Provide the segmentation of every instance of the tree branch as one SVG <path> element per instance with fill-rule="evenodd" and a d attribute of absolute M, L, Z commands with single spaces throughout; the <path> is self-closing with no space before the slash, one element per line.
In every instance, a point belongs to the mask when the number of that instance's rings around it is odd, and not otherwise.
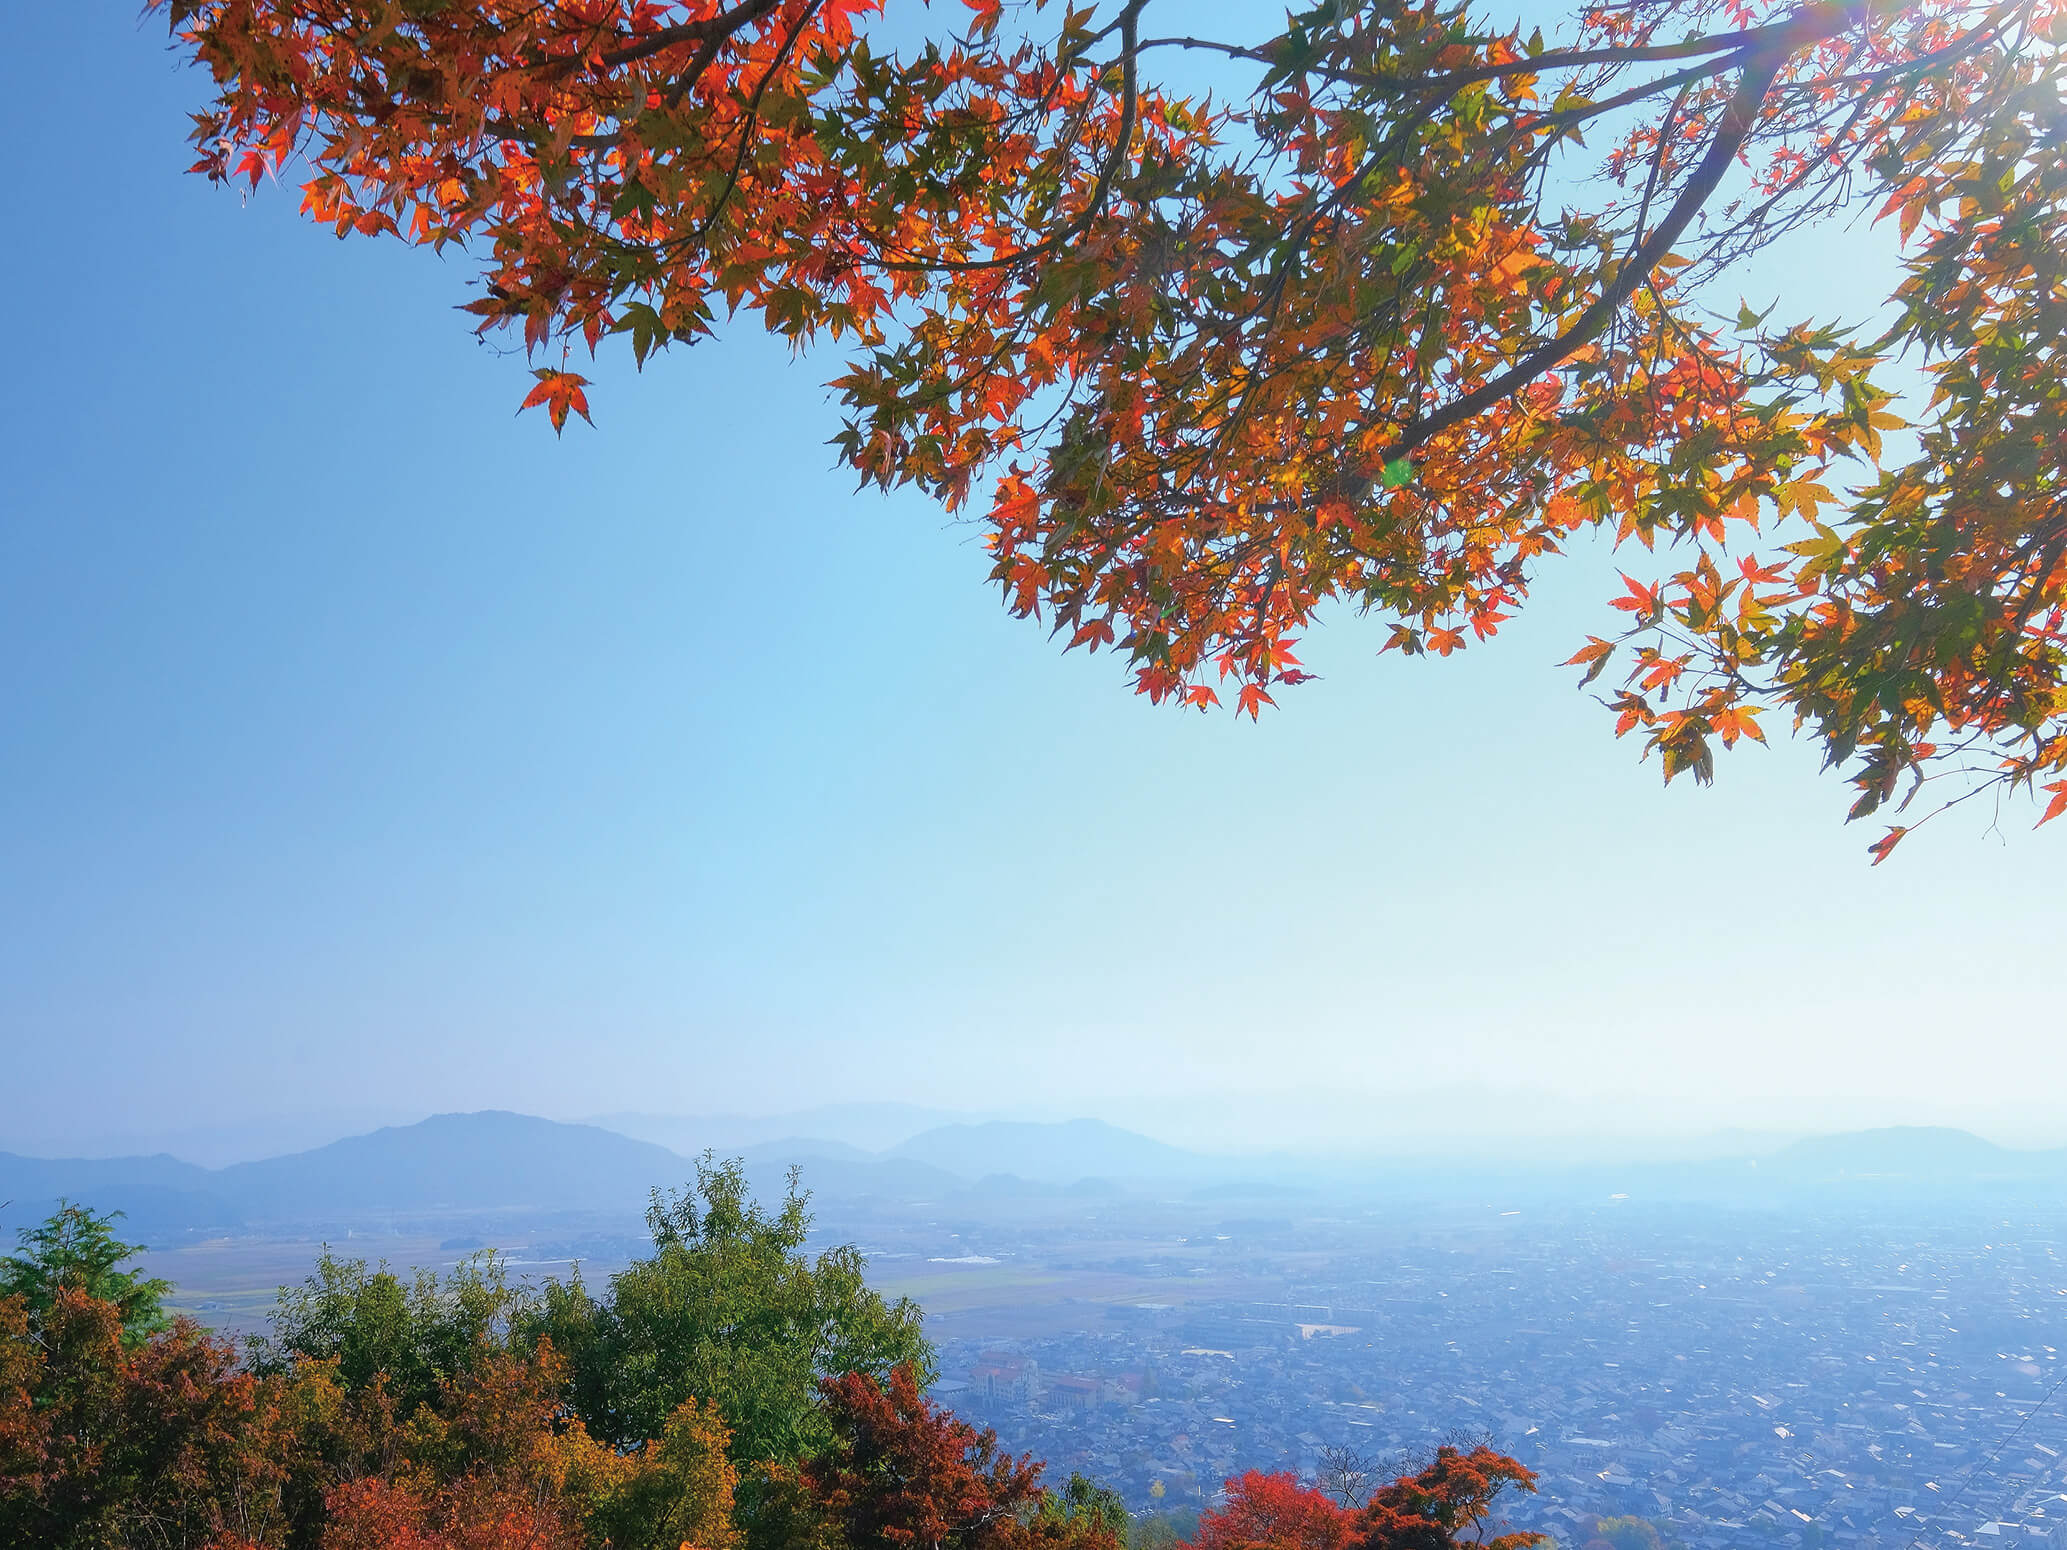
<path fill-rule="evenodd" d="M 1758 30 L 1767 41 L 1745 57 L 1742 76 L 1706 153 L 1659 226 L 1634 249 L 1613 280 L 1565 331 L 1525 355 L 1516 365 L 1423 419 L 1411 420 L 1377 460 L 1380 465 L 1404 456 L 1436 436 L 1510 396 L 1544 372 L 1563 362 L 1599 335 L 1665 256 L 1714 192 L 1755 125 L 1761 104 L 1788 57 L 1799 47 L 1834 34 L 1848 20 L 1848 13 L 1830 5 L 1805 9 L 1780 26 Z M 1359 496 L 1368 492 L 1372 476 L 1360 472 L 1349 486 Z"/>
<path fill-rule="evenodd" d="M 1616 65 L 1742 53 L 1763 53 L 1778 47 L 1788 54 L 1801 45 L 1800 28 L 1805 16 L 1841 10 L 1846 20 L 1867 6 L 1816 5 L 1776 23 L 1669 44 L 1629 45 L 1586 50 L 1556 50 L 1501 63 L 1492 63 L 1426 76 L 1385 76 L 1318 65 L 1303 67 L 1300 73 L 1317 75 L 1332 81 L 1401 95 L 1553 70 L 1578 69 L 1594 65 Z M 1192 37 L 1169 37 L 1144 41 L 1139 48 L 1173 47 L 1205 50 L 1266 64 L 1279 64 L 1270 47 L 1245 47 Z M 1814 36 L 1827 36 L 1840 29 L 1833 27 Z"/>
<path fill-rule="evenodd" d="M 701 20 L 681 23 L 660 30 L 637 42 L 599 55 L 602 66 L 612 68 L 640 61 L 682 43 L 726 38 L 775 8 L 781 0 L 742 0 L 731 9 Z"/>

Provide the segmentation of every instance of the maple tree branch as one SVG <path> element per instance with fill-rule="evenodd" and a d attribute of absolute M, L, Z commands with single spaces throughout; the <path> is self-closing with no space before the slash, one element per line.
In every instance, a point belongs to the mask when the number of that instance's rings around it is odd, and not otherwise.
<path fill-rule="evenodd" d="M 526 147 L 535 153 L 542 141 L 550 140 L 550 133 L 542 128 L 530 128 L 504 118 L 497 117 L 483 120 L 481 127 L 482 134 L 498 141 L 509 141 Z M 613 132 L 570 136 L 565 143 L 568 150 L 605 150 L 613 148 L 622 142 L 625 131 L 621 129 Z"/>
<path fill-rule="evenodd" d="M 680 23 L 661 29 L 636 43 L 602 53 L 598 60 L 607 69 L 638 62 L 682 43 L 727 38 L 775 8 L 780 0 L 741 0 L 731 9 L 700 20 Z"/>
<path fill-rule="evenodd" d="M 741 121 L 739 144 L 725 184 L 704 219 L 686 245 L 691 248 L 700 247 L 706 242 L 718 219 L 736 191 L 751 149 L 753 135 L 758 123 L 760 107 L 770 84 L 783 67 L 802 32 L 820 8 L 821 0 L 814 0 L 799 16 L 768 69 L 757 84 Z"/>
<path fill-rule="evenodd" d="M 692 59 L 689 66 L 675 81 L 669 89 L 664 100 L 669 109 L 677 108 L 683 99 L 708 70 L 727 40 L 726 35 L 715 35 L 707 39 Z"/>
<path fill-rule="evenodd" d="M 1660 225 L 1634 249 L 1613 280 L 1564 332 L 1532 351 L 1506 371 L 1426 417 L 1409 423 L 1380 458 L 1383 463 L 1405 456 L 1429 440 L 1514 393 L 1543 372 L 1552 369 L 1601 334 L 1709 199 L 1755 126 L 1759 106 L 1790 53 L 1802 44 L 1831 34 L 1831 8 L 1821 7 L 1797 15 L 1780 39 L 1747 56 L 1740 81 L 1705 154 Z M 1368 490 L 1368 474 L 1358 480 Z"/>
<path fill-rule="evenodd" d="M 1907 60 L 1875 70 L 1820 77 L 1811 86 L 1794 88 L 1805 92 L 1833 87 L 1868 87 L 1881 86 L 1940 65 L 1954 62 L 1980 50 L 2004 36 L 2004 21 L 2015 9 L 2006 5 L 1997 9 L 1985 26 L 1976 28 L 1950 43 Z"/>
<path fill-rule="evenodd" d="M 1113 147 L 1103 164 L 1084 209 L 1064 226 L 1037 243 L 988 259 L 885 262 L 878 266 L 890 273 L 970 273 L 1009 267 L 1027 260 L 1047 256 L 1090 229 L 1108 198 L 1119 168 L 1129 154 L 1139 110 L 1136 31 L 1139 14 L 1148 0 L 1131 0 L 1116 21 L 1124 42 L 1119 61 L 1122 73 L 1121 113 Z"/>
<path fill-rule="evenodd" d="M 675 78 L 664 99 L 667 108 L 675 108 L 713 64 L 726 43 L 742 29 L 774 10 L 781 0 L 744 0 L 731 11 L 696 23 L 685 23 L 626 48 L 605 53 L 599 57 L 607 68 L 637 62 L 679 44 L 702 39 L 702 44 L 683 72 Z M 535 148 L 540 142 L 540 133 L 499 117 L 483 121 L 483 131 L 501 139 L 508 139 Z M 626 131 L 622 126 L 613 132 L 572 136 L 567 143 L 570 149 L 605 150 L 621 145 Z"/>
<path fill-rule="evenodd" d="M 1420 77 L 1387 76 L 1315 65 L 1297 67 L 1297 73 L 1314 75 L 1342 84 L 1401 94 L 1441 87 L 1455 88 L 1480 82 L 1547 71 L 1693 58 L 1718 54 L 1761 53 L 1783 45 L 1789 53 L 1800 44 L 1788 41 L 1798 35 L 1802 11 L 1780 22 L 1668 44 L 1633 44 L 1594 49 L 1555 50 L 1506 62 L 1491 63 Z M 1152 39 L 1141 43 L 1140 48 L 1172 47 L 1205 50 L 1269 65 L 1281 64 L 1272 46 L 1248 47 L 1188 36 Z M 1867 6 L 1846 6 L 1846 11 L 1864 11 Z M 1814 6 L 1810 11 L 1827 11 L 1834 7 Z"/>
<path fill-rule="evenodd" d="M 1668 158 L 1670 137 L 1691 87 L 1691 82 L 1681 87 L 1658 130 L 1657 144 L 1650 163 L 1642 196 L 1633 229 L 1640 237 L 1648 220 L 1654 194 Z M 1651 283 L 1648 271 L 1643 279 L 1645 284 Z"/>
<path fill-rule="evenodd" d="M 2031 575 L 2002 647 L 2005 652 L 2014 651 L 2017 644 L 2028 638 L 2028 627 L 2033 616 L 2046 603 L 2052 573 L 2067 552 L 2067 496 L 2057 496 L 2051 503 L 2049 512 L 2018 547 L 2013 558 L 2016 565 L 2027 570 Z M 2036 566 L 2029 564 L 2034 547 L 2043 544 Z"/>
<path fill-rule="evenodd" d="M 1560 131 L 1632 105 L 1645 99 L 1723 73 L 1729 69 L 1734 60 L 1726 57 L 1706 61 L 1629 87 L 1609 97 L 1552 109 L 1543 115 L 1543 121 L 1555 125 Z"/>

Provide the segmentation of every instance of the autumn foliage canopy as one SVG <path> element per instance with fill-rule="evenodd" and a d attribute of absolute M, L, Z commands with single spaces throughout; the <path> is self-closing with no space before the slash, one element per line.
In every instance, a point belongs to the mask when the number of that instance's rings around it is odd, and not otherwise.
<path fill-rule="evenodd" d="M 0 1543 L 57 1550 L 755 1550 L 1125 1550 L 1135 1537 L 1122 1499 L 1079 1475 L 1051 1490 L 1037 1461 L 1001 1451 L 996 1437 L 924 1399 L 913 1364 L 821 1374 L 813 1389 L 814 1426 L 788 1428 L 797 1450 L 781 1454 L 735 1431 L 709 1394 L 682 1396 L 654 1435 L 608 1441 L 614 1410 L 585 1410 L 583 1394 L 602 1394 L 545 1330 L 573 1331 L 565 1310 L 506 1283 L 492 1257 L 410 1287 L 389 1272 L 327 1257 L 304 1287 L 284 1289 L 274 1334 L 248 1353 L 157 1307 L 158 1284 L 119 1268 L 136 1250 L 113 1236 L 110 1218 L 69 1206 L 0 1270 Z M 1509 1486 L 1533 1490 L 1531 1472 L 1488 1448 L 1447 1446 L 1352 1510 L 1282 1474 L 1229 1480 L 1225 1509 L 1203 1516 L 1196 1550 L 1528 1550 L 1541 1535 L 1489 1535 L 1493 1500 Z M 782 1296 L 745 1308 L 757 1250 L 783 1238 L 783 1216 L 726 1223 L 733 1168 L 704 1168 L 696 1191 L 654 1215 L 677 1235 L 615 1282 L 672 1265 L 678 1290 L 697 1277 L 732 1282 L 731 1363 L 704 1358 L 692 1386 L 718 1391 L 743 1373 L 769 1378 L 768 1347 L 820 1352 L 825 1331 L 781 1317 Z M 880 1341 L 851 1310 L 833 1317 L 837 1333 Z M 649 1325 L 646 1350 L 672 1371 L 666 1330 Z M 788 1269 L 808 1276 L 811 1263 L 790 1253 Z M 637 1322 L 636 1299 L 618 1316 Z"/>
<path fill-rule="evenodd" d="M 1534 1491 L 1534 1473 L 1483 1444 L 1466 1447 L 1440 1445 L 1422 1468 L 1380 1487 L 1361 1508 L 1342 1504 L 1284 1472 L 1251 1472 L 1229 1482 L 1225 1508 L 1203 1514 L 1192 1544 L 1199 1550 L 1451 1550 L 1462 1544 L 1483 1545 L 1488 1550 L 1529 1550 L 1546 1542 L 1546 1536 L 1532 1532 L 1488 1533 L 1495 1499 L 1508 1487 Z"/>
<path fill-rule="evenodd" d="M 839 453 L 865 482 L 915 485 L 981 517 L 1006 603 L 1076 646 L 1117 649 L 1152 699 L 1254 712 L 1303 676 L 1296 639 L 1331 601 L 1375 613 L 1400 652 L 1447 654 L 1493 633 L 1524 601 L 1540 564 L 1593 529 L 1634 550 L 1617 629 L 1586 641 L 1572 660 L 1665 772 L 1710 779 L 1715 751 L 1791 717 L 1850 775 L 1859 818 L 1945 778 L 1923 810 L 2009 786 L 2038 792 L 2047 818 L 2067 809 L 2067 399 L 2062 389 L 2067 173 L 2063 0 L 1639 0 L 1581 8 L 1560 38 L 1498 26 L 1447 0 L 1322 0 L 1257 38 L 1188 37 L 1186 7 L 1149 1 L 935 5 L 930 42 L 895 50 L 875 38 L 908 0 L 157 0 L 217 93 L 195 122 L 200 172 L 254 188 L 273 173 L 300 181 L 308 214 L 336 229 L 475 254 L 479 327 L 516 334 L 536 360 L 526 399 L 559 426 L 593 408 L 573 358 L 621 335 L 639 363 L 744 311 L 787 338 L 845 348 Z M 1902 249 L 1900 283 L 1874 316 L 1840 322 L 1737 307 L 1731 267 L 1813 219 L 1879 220 Z M 1174 57 L 1212 58 L 1231 95 L 1185 95 L 1161 83 Z"/>

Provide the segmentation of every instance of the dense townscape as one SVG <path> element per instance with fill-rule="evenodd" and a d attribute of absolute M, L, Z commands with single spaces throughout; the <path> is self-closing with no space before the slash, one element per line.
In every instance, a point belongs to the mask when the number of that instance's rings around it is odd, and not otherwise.
<path fill-rule="evenodd" d="M 1170 1300 L 1088 1312 L 1082 1331 L 1010 1342 L 957 1337 L 943 1348 L 943 1396 L 988 1418 L 1009 1444 L 1116 1486 L 1134 1507 L 1210 1503 L 1225 1477 L 1244 1469 L 1292 1468 L 1312 1477 L 1331 1446 L 1388 1462 L 1446 1433 L 1479 1433 L 1541 1473 L 1539 1495 L 1512 1503 L 1514 1521 L 1570 1538 L 1588 1514 L 1645 1515 L 1697 1550 L 1752 1544 L 1868 1546 L 2045 1542 L 2067 1515 L 2067 1416 L 2047 1400 L 2067 1369 L 2067 1272 L 2059 1222 L 1976 1218 L 1923 1224 L 1610 1208 L 1536 1220 L 1494 1217 L 1494 1225 L 1334 1226 L 1331 1252 L 1316 1255 L 1326 1228 L 1302 1223 L 1295 1248 L 1326 1263 L 1279 1302 L 1184 1303 L 1180 1294 L 1206 1263 L 1295 1252 L 1289 1224 L 1260 1224 L 1167 1244 Z"/>

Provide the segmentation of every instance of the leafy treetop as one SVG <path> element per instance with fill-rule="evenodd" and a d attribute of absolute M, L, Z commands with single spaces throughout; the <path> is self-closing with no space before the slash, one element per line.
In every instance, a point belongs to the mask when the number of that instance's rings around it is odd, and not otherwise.
<path fill-rule="evenodd" d="M 593 1296 L 579 1280 L 549 1285 L 528 1330 L 548 1335 L 572 1362 L 571 1401 L 598 1436 L 622 1446 L 656 1434 L 680 1403 L 693 1396 L 719 1408 L 731 1430 L 732 1456 L 743 1472 L 742 1509 L 750 1523 L 760 1502 L 759 1465 L 812 1455 L 830 1436 L 817 1385 L 825 1378 L 857 1371 L 883 1377 L 902 1364 L 930 1383 L 935 1367 L 920 1308 L 908 1299 L 889 1301 L 866 1285 L 863 1256 L 852 1245 L 805 1253 L 812 1216 L 793 1172 L 781 1207 L 772 1211 L 755 1200 L 740 1162 L 719 1163 L 708 1154 L 698 1162 L 694 1187 L 666 1198 L 656 1194 L 648 1214 L 654 1251 L 612 1278 L 604 1296 Z"/>
<path fill-rule="evenodd" d="M 500 1257 L 489 1251 L 469 1256 L 442 1278 L 422 1268 L 407 1282 L 383 1264 L 370 1268 L 366 1260 L 338 1258 L 326 1247 L 310 1275 L 300 1285 L 280 1288 L 269 1334 L 251 1341 L 252 1368 L 262 1374 L 282 1374 L 309 1360 L 334 1364 L 340 1381 L 353 1392 L 379 1381 L 403 1416 L 436 1399 L 441 1387 L 472 1369 L 485 1354 L 513 1345 L 516 1324 L 532 1304 L 526 1288 L 510 1285 Z"/>
<path fill-rule="evenodd" d="M 1043 1467 L 1029 1456 L 1015 1457 L 999 1449 L 994 1431 L 979 1429 L 923 1399 L 913 1369 L 901 1364 L 883 1381 L 863 1372 L 827 1378 L 820 1386 L 832 1434 L 830 1445 L 805 1461 L 800 1475 L 813 1501 L 845 1550 L 1123 1550 L 1128 1516 L 1116 1496 L 1075 1475 L 1061 1493 L 1047 1493 L 1038 1482 Z"/>
<path fill-rule="evenodd" d="M 1533 1492 L 1535 1476 L 1526 1467 L 1483 1444 L 1440 1444 L 1420 1467 L 1378 1488 L 1362 1506 L 1346 1506 L 1321 1489 L 1303 1486 L 1290 1472 L 1251 1472 L 1227 1482 L 1225 1506 L 1202 1514 L 1192 1543 L 1199 1550 L 1454 1550 L 1463 1545 L 1483 1546 L 1487 1550 L 1529 1550 L 1547 1542 L 1547 1536 L 1532 1532 L 1492 1533 L 1494 1503 L 1509 1487 Z"/>
<path fill-rule="evenodd" d="M 1448 1550 L 1464 1542 L 1482 1546 L 1487 1550 L 1529 1550 L 1546 1542 L 1547 1535 L 1526 1531 L 1491 1534 L 1493 1504 L 1510 1487 L 1533 1493 L 1536 1475 L 1523 1465 L 1483 1444 L 1466 1448 L 1445 1443 L 1422 1468 L 1376 1490 L 1360 1514 L 1359 1550 Z"/>
<path fill-rule="evenodd" d="M 1196 1550 L 1244 1550 L 1267 1546 L 1275 1550 L 1347 1550 L 1353 1536 L 1354 1511 L 1319 1489 L 1304 1487 L 1291 1471 L 1250 1472 L 1228 1482 L 1224 1507 L 1203 1513 L 1191 1542 Z"/>
<path fill-rule="evenodd" d="M 99 1213 L 67 1201 L 46 1221 L 19 1234 L 17 1253 L 0 1260 L 0 1299 L 20 1297 L 32 1326 L 44 1321 L 67 1286 L 114 1310 L 124 1343 L 133 1347 L 170 1326 L 161 1302 L 173 1289 L 168 1281 L 145 1276 L 141 1269 L 120 1268 L 145 1250 L 143 1245 L 123 1242 L 114 1235 L 114 1223 L 125 1214 L 119 1211 Z"/>

